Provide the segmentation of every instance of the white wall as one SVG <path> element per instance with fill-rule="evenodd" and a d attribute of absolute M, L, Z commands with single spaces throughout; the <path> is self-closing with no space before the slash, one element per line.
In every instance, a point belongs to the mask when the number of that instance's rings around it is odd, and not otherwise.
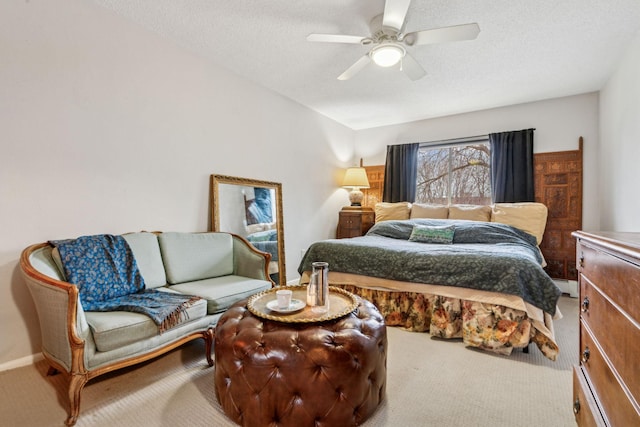
<path fill-rule="evenodd" d="M 640 53 L 640 33 L 638 33 L 616 71 L 611 77 L 601 92 L 600 101 L 600 138 L 601 142 L 599 156 L 600 168 L 601 216 L 601 230 L 640 232 L 640 196 L 638 188 L 640 181 L 640 114 Z"/>
<path fill-rule="evenodd" d="M 585 137 L 584 228 L 599 229 L 601 211 L 603 228 L 622 230 L 639 229 L 631 214 L 639 211 L 634 182 L 639 178 L 634 162 L 638 157 L 640 90 L 638 86 L 640 40 L 636 39 L 621 67 L 602 92 L 600 103 L 596 93 L 354 132 L 288 100 L 252 84 L 85 0 L 68 0 L 64 2 L 0 2 L 0 325 L 0 365 L 39 352 L 40 334 L 31 299 L 19 275 L 18 261 L 21 250 L 31 243 L 86 234 L 117 233 L 140 230 L 205 231 L 208 223 L 209 174 L 216 173 L 283 183 L 285 237 L 288 279 L 295 279 L 301 251 L 314 241 L 334 236 L 339 207 L 348 204 L 347 191 L 337 188 L 344 167 L 363 156 L 366 165 L 383 164 L 387 144 L 444 139 L 536 127 L 535 152 L 576 150 L 579 135 Z M 598 128 L 599 113 L 602 118 L 602 129 Z"/>
<path fill-rule="evenodd" d="M 282 182 L 286 253 L 289 279 L 295 279 L 301 251 L 314 241 L 334 236 L 338 210 L 349 202 L 347 191 L 338 187 L 336 178 L 352 159 L 354 132 L 274 93 L 255 86 L 100 7 L 83 0 L 67 0 L 63 2 L 35 1 L 0 1 L 0 326 L 0 365 L 39 352 L 40 332 L 31 298 L 19 274 L 18 263 L 21 250 L 32 243 L 87 234 L 116 233 L 141 230 L 202 231 L 208 228 L 209 175 L 213 173 Z"/>
<path fill-rule="evenodd" d="M 534 152 L 546 152 L 572 150 L 578 149 L 578 140 L 581 135 L 584 139 L 583 228 L 593 229 L 599 226 L 598 162 L 597 158 L 599 142 L 598 115 L 598 93 L 586 94 L 481 111 L 414 122 L 407 124 L 374 128 L 357 132 L 355 149 L 357 157 L 363 157 L 365 165 L 384 165 L 387 145 L 414 142 L 425 142 L 480 135 L 496 132 L 534 128 Z"/>

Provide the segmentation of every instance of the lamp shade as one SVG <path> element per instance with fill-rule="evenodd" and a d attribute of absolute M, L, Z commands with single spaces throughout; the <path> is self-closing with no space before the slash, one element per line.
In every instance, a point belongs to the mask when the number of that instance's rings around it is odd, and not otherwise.
<path fill-rule="evenodd" d="M 366 172 L 365 168 L 361 167 L 353 167 L 347 169 L 344 178 L 342 185 L 343 187 L 364 188 L 369 188 L 370 186 L 368 181 Z"/>

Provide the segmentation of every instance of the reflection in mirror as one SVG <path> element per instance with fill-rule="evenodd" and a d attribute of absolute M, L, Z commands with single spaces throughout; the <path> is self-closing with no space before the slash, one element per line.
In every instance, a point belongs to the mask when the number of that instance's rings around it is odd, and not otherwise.
<path fill-rule="evenodd" d="M 281 184 L 272 182 L 220 175 L 211 175 L 211 230 L 216 231 L 222 231 L 234 233 L 243 237 L 259 250 L 270 253 L 272 257 L 269 267 L 269 273 L 273 281 L 282 286 L 286 285 L 285 257 L 284 248 L 284 228 L 282 216 L 282 207 Z"/>

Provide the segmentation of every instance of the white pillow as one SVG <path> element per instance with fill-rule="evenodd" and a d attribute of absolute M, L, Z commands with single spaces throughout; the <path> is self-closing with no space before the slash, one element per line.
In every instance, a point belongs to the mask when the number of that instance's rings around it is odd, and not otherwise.
<path fill-rule="evenodd" d="M 255 224 L 251 224 L 246 226 L 246 231 L 248 235 L 266 230 L 265 225 L 266 224 L 261 223 L 257 223 Z"/>
<path fill-rule="evenodd" d="M 380 202 L 375 204 L 375 222 L 385 221 L 386 220 L 404 220 L 409 219 L 410 209 L 411 204 L 408 202 L 400 202 L 394 203 L 384 202 Z"/>
<path fill-rule="evenodd" d="M 512 226 L 535 236 L 539 246 L 542 241 L 546 225 L 548 210 L 544 204 L 535 202 L 521 202 L 519 203 L 497 203 L 493 206 L 491 214 L 491 221 Z"/>
<path fill-rule="evenodd" d="M 489 222 L 491 219 L 491 207 L 484 205 L 450 205 L 448 219 L 468 220 Z"/>
<path fill-rule="evenodd" d="M 433 204 L 419 204 L 415 203 L 411 206 L 410 219 L 417 218 L 442 219 L 447 219 L 449 210 L 447 206 L 443 205 Z"/>

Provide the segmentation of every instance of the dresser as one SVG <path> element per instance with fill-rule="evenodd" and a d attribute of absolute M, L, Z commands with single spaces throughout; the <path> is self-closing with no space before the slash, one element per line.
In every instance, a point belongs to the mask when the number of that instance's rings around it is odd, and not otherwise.
<path fill-rule="evenodd" d="M 339 214 L 339 220 L 337 230 L 337 238 L 345 238 L 362 236 L 373 226 L 375 215 L 372 208 L 364 207 L 357 207 L 347 206 L 342 209 Z"/>
<path fill-rule="evenodd" d="M 578 426 L 640 426 L 640 233 L 592 232 L 577 231 L 571 234 L 577 239 L 577 264 L 581 306 L 579 324 L 580 337 L 579 364 L 574 367 L 573 392 L 573 409 Z"/>

